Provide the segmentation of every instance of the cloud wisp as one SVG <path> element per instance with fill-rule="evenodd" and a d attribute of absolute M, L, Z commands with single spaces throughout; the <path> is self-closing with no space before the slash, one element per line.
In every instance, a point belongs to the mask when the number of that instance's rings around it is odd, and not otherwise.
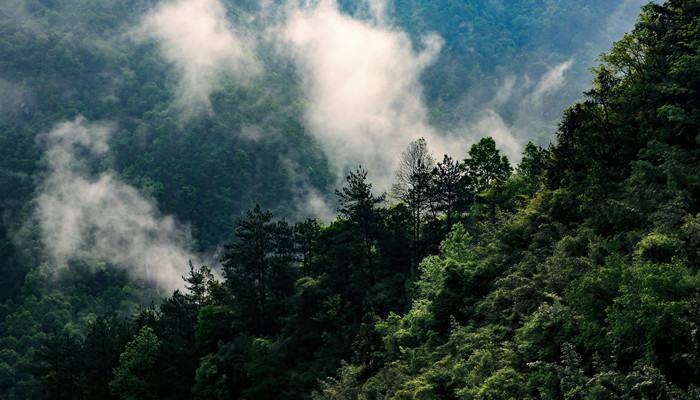
<path fill-rule="evenodd" d="M 189 260 L 196 259 L 187 249 L 191 240 L 188 232 L 180 227 L 172 217 L 161 216 L 153 202 L 146 199 L 134 188 L 118 180 L 114 175 L 107 173 L 92 177 L 86 171 L 85 163 L 76 157 L 77 152 L 101 155 L 108 150 L 107 141 L 113 131 L 112 127 L 104 124 L 88 123 L 81 117 L 73 121 L 60 123 L 51 131 L 40 137 L 41 142 L 47 146 L 45 157 L 50 172 L 40 188 L 41 192 L 37 201 L 36 218 L 40 225 L 44 244 L 51 260 L 59 267 L 71 261 L 84 261 L 89 263 L 106 262 L 125 269 L 133 275 L 157 284 L 162 288 L 170 290 L 183 287 L 181 276 L 186 270 Z"/>
<path fill-rule="evenodd" d="M 534 100 L 538 101 L 548 93 L 555 91 L 561 88 L 565 81 L 564 73 L 573 65 L 573 58 L 567 61 L 555 66 L 545 73 L 540 79 L 531 95 Z"/>
<path fill-rule="evenodd" d="M 533 79 L 526 75 L 517 76 L 511 75 L 504 79 L 502 84 L 492 99 L 484 104 L 479 116 L 472 123 L 465 123 L 464 130 L 468 133 L 471 142 L 487 135 L 493 137 L 501 150 L 509 159 L 514 164 L 520 161 L 525 142 L 529 140 L 536 141 L 535 134 L 540 133 L 549 133 L 551 122 L 544 117 L 548 108 L 552 106 L 550 96 L 554 96 L 568 84 L 565 74 L 574 64 L 574 60 L 570 59 L 550 68 L 537 79 Z M 503 113 L 510 108 L 512 113 Z M 507 114 L 509 118 L 503 117 Z"/>
<path fill-rule="evenodd" d="M 150 13 L 146 15 L 141 26 L 136 31 L 137 39 L 155 38 L 160 41 L 164 57 L 175 65 L 180 73 L 180 78 L 176 106 L 187 111 L 202 111 L 211 112 L 209 97 L 217 85 L 218 77 L 223 74 L 241 81 L 247 81 L 261 74 L 261 68 L 254 55 L 248 48 L 242 35 L 236 32 L 226 17 L 226 11 L 219 0 L 178 0 L 164 3 Z"/>
<path fill-rule="evenodd" d="M 427 122 L 427 111 L 424 105 L 419 77 L 422 70 L 436 59 L 442 44 L 442 39 L 435 35 L 426 35 L 422 51 L 415 51 L 407 35 L 386 25 L 381 14 L 367 20 L 357 20 L 340 12 L 335 0 L 322 0 L 318 3 L 294 8 L 277 32 L 282 41 L 289 44 L 304 77 L 304 83 L 310 103 L 306 114 L 308 130 L 322 143 L 339 179 L 349 169 L 354 169 L 360 163 L 374 176 L 373 180 L 378 188 L 388 188 L 392 182 L 399 155 L 411 141 L 424 137 L 434 149 L 447 148 L 445 141 Z M 370 9 L 379 14 L 383 13 L 381 4 L 375 2 Z"/>

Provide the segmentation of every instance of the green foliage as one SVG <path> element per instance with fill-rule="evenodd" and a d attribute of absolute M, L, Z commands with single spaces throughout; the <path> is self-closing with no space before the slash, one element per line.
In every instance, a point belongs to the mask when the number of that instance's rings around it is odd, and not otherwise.
<path fill-rule="evenodd" d="M 696 216 L 698 212 L 696 180 L 697 142 L 684 135 L 697 123 L 696 102 L 685 95 L 692 89 L 671 75 L 682 70 L 686 79 L 694 80 L 688 60 L 696 57 L 697 16 L 700 9 L 694 0 L 647 6 L 636 29 L 603 56 L 587 100 L 567 110 L 558 132 L 558 142 L 546 151 L 529 144 L 515 176 L 508 171 L 499 179 L 478 176 L 486 168 L 469 166 L 477 163 L 475 153 L 464 162 L 475 186 L 485 179 L 476 202 L 487 205 L 491 212 L 477 224 L 459 225 L 441 247 L 441 254 L 423 259 L 411 310 L 403 315 L 392 313 L 375 324 L 385 343 L 378 353 L 384 365 L 362 384 L 352 365 L 343 368 L 345 379 L 324 387 L 329 394 L 351 388 L 356 398 L 627 398 L 692 398 L 697 395 L 698 369 L 691 364 L 697 360 L 698 270 Z"/>
<path fill-rule="evenodd" d="M 216 364 L 213 360 L 214 354 L 209 354 L 201 359 L 200 364 L 195 375 L 195 384 L 192 389 L 193 394 L 195 399 L 201 400 L 210 399 L 222 400 L 230 398 L 228 390 L 226 386 L 226 376 L 219 374 L 218 368 Z"/>
<path fill-rule="evenodd" d="M 524 399 L 527 393 L 526 384 L 524 377 L 512 368 L 506 367 L 497 371 L 486 379 L 475 395 L 475 399 L 493 400 L 498 399 Z"/>
<path fill-rule="evenodd" d="M 680 353 L 680 348 L 691 346 L 686 336 L 697 324 L 692 320 L 693 308 L 692 294 L 698 291 L 698 277 L 693 275 L 679 259 L 669 264 L 658 264 L 646 261 L 638 263 L 629 272 L 624 283 L 620 285 L 620 292 L 607 311 L 611 330 L 625 345 L 645 352 L 644 356 L 658 357 L 661 365 L 676 362 L 666 359 L 669 353 L 659 353 L 660 349 L 669 349 L 671 353 Z"/>
<path fill-rule="evenodd" d="M 481 139 L 478 143 L 473 144 L 468 152 L 469 158 L 464 160 L 465 167 L 476 192 L 480 193 L 485 191 L 495 183 L 502 183 L 511 175 L 511 166 L 506 156 L 501 156 L 494 139 L 490 137 L 486 137 Z"/>
<path fill-rule="evenodd" d="M 677 253 L 677 241 L 670 237 L 659 233 L 651 233 L 645 237 L 637 244 L 636 255 L 641 259 L 660 263 L 669 262 L 673 256 Z"/>
<path fill-rule="evenodd" d="M 85 383 L 80 380 L 85 378 L 79 373 L 82 360 L 79 339 L 64 331 L 54 333 L 43 341 L 35 356 L 42 363 L 35 367 L 34 374 L 42 384 L 45 393 L 41 393 L 48 398 L 72 399 L 79 396 Z"/>
<path fill-rule="evenodd" d="M 522 158 L 516 169 L 517 174 L 522 177 L 529 190 L 524 192 L 531 196 L 539 189 L 540 184 L 544 183 L 546 173 L 551 161 L 551 152 L 535 145 L 528 141 L 522 154 Z"/>
<path fill-rule="evenodd" d="M 448 230 L 452 228 L 454 218 L 456 214 L 462 213 L 466 212 L 472 200 L 473 194 L 470 192 L 471 184 L 469 176 L 465 174 L 464 165 L 455 161 L 446 154 L 442 161 L 437 163 L 436 167 L 431 171 L 432 179 L 432 184 L 429 190 L 429 200 L 432 206 L 436 211 L 445 215 Z"/>
<path fill-rule="evenodd" d="M 413 240 L 416 246 L 421 239 L 421 224 L 422 218 L 428 207 L 430 201 L 431 177 L 431 172 L 435 167 L 435 162 L 424 138 L 420 138 L 410 143 L 400 156 L 399 164 L 396 174 L 397 181 L 392 187 L 392 196 L 405 203 L 412 212 L 413 234 Z"/>
<path fill-rule="evenodd" d="M 217 342 L 230 336 L 230 328 L 232 316 L 231 310 L 225 306 L 206 305 L 200 308 L 197 320 L 197 324 L 194 329 L 196 344 L 198 348 L 207 349 L 207 353 L 216 349 Z"/>
<path fill-rule="evenodd" d="M 156 336 L 151 328 L 143 327 L 133 339 L 127 344 L 125 349 L 119 358 L 119 365 L 114 371 L 114 379 L 109 383 L 110 391 L 121 399 L 128 400 L 142 400 L 155 398 L 155 394 L 152 390 L 153 382 L 151 377 L 154 375 L 153 368 L 157 359 L 162 341 Z"/>
<path fill-rule="evenodd" d="M 339 379 L 329 377 L 324 381 L 319 382 L 321 392 L 313 392 L 312 400 L 356 400 L 365 399 L 366 397 L 362 395 L 360 385 L 357 378 L 358 372 L 354 369 L 350 365 L 343 361 L 339 371 Z"/>
<path fill-rule="evenodd" d="M 273 214 L 269 211 L 263 211 L 257 204 L 254 209 L 247 212 L 246 219 L 241 220 L 236 231 L 239 242 L 227 246 L 229 252 L 224 255 L 222 262 L 228 290 L 235 300 L 235 304 L 244 325 L 253 327 L 255 333 L 271 333 L 275 329 L 281 309 L 279 308 L 292 293 L 297 272 L 294 264 L 295 256 L 293 252 L 292 230 L 285 220 L 272 222 Z"/>

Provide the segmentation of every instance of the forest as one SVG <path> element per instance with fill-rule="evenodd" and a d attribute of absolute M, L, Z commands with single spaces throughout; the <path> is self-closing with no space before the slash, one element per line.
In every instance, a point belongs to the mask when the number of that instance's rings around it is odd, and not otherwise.
<path fill-rule="evenodd" d="M 339 168 L 339 157 L 315 130 L 333 128 L 313 115 L 322 83 L 305 88 L 314 63 L 296 65 L 294 52 L 277 43 L 278 3 L 199 1 L 239 28 L 232 30 L 216 25 L 216 35 L 239 39 L 211 49 L 212 65 L 200 58 L 184 65 L 170 42 L 157 18 L 188 2 L 11 0 L 0 6 L 0 304 L 0 399 L 700 399 L 700 0 L 672 0 L 644 5 L 633 28 L 615 39 L 583 79 L 574 71 L 561 89 L 530 84 L 531 93 L 503 95 L 508 68 L 527 65 L 512 82 L 548 73 L 546 68 L 595 51 L 591 37 L 607 32 L 603 15 L 614 13 L 617 2 L 501 1 L 395 2 L 381 18 L 371 2 L 339 1 L 332 17 L 352 28 L 367 23 L 367 30 L 410 40 L 413 55 L 435 59 L 405 73 L 423 88 L 427 124 L 449 132 L 496 109 L 505 125 L 523 123 L 526 113 L 545 113 L 524 131 L 518 155 L 506 150 L 503 134 L 468 138 L 445 154 L 433 130 L 400 144 L 387 186 L 385 168 L 368 151 Z M 431 56 L 425 31 L 441 36 L 440 50 Z M 573 94 L 580 79 L 588 83 L 580 100 Z M 558 118 L 548 141 L 550 119 Z M 395 28 L 383 31 L 386 17 Z M 198 8 L 186 8 L 193 20 Z"/>

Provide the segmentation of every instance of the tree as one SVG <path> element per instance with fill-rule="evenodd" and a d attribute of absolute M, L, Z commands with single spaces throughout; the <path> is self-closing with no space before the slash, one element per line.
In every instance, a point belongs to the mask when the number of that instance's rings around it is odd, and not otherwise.
<path fill-rule="evenodd" d="M 415 244 L 420 240 L 420 234 L 421 216 L 426 206 L 427 200 L 427 193 L 431 178 L 430 174 L 435 166 L 434 160 L 428 149 L 427 143 L 423 137 L 418 140 L 411 142 L 401 155 L 399 165 L 396 174 L 397 181 L 392 188 L 392 195 L 407 204 L 412 211 L 413 215 L 413 238 Z"/>
<path fill-rule="evenodd" d="M 296 244 L 301 255 L 301 268 L 302 272 L 305 276 L 309 276 L 317 272 L 314 266 L 314 260 L 316 243 L 322 226 L 320 221 L 309 217 L 307 220 L 298 222 L 294 226 L 294 236 Z"/>
<path fill-rule="evenodd" d="M 476 192 L 479 193 L 486 191 L 494 182 L 499 181 L 503 182 L 510 176 L 512 169 L 506 156 L 501 156 L 494 139 L 490 137 L 486 137 L 481 139 L 478 143 L 473 144 L 468 152 L 469 158 L 464 160 L 467 173 Z"/>
<path fill-rule="evenodd" d="M 190 285 L 185 287 L 190 293 L 185 296 L 194 302 L 197 306 L 201 306 L 205 304 L 210 285 L 215 280 L 211 270 L 208 266 L 203 265 L 196 271 L 191 261 L 189 263 L 190 271 L 187 277 L 183 276 L 182 279 Z"/>
<path fill-rule="evenodd" d="M 200 309 L 197 319 L 197 323 L 194 328 L 196 347 L 204 350 L 204 353 L 211 353 L 216 351 L 217 343 L 222 340 L 226 340 L 230 335 L 231 310 L 226 306 L 206 305 Z"/>
<path fill-rule="evenodd" d="M 132 333 L 132 329 L 123 321 L 113 316 L 108 318 L 99 317 L 87 327 L 87 333 L 83 342 L 83 366 L 88 384 L 87 398 L 111 399 L 109 391 L 109 383 L 113 376 L 113 371 L 118 365 L 120 355 Z"/>
<path fill-rule="evenodd" d="M 212 400 L 210 399 L 222 400 L 231 398 L 226 385 L 226 374 L 220 374 L 214 354 L 208 354 L 200 360 L 200 365 L 196 371 L 195 378 L 195 383 L 192 389 L 194 399 L 199 400 Z"/>
<path fill-rule="evenodd" d="M 521 175 L 531 183 L 541 182 L 548 165 L 549 152 L 541 147 L 535 145 L 531 142 L 528 142 L 522 154 L 523 157 L 517 167 L 517 173 Z"/>
<path fill-rule="evenodd" d="M 377 209 L 378 205 L 384 202 L 386 195 L 374 196 L 372 192 L 372 185 L 366 182 L 367 174 L 360 165 L 354 174 L 352 171 L 346 178 L 347 184 L 340 190 L 336 190 L 336 194 L 339 202 L 338 211 L 342 217 L 347 218 L 351 225 L 361 236 L 366 257 L 370 273 L 370 281 L 373 286 L 374 282 L 374 271 L 373 248 L 378 237 L 382 226 L 380 216 Z"/>
<path fill-rule="evenodd" d="M 111 392 L 124 400 L 136 400 L 155 399 L 156 397 L 151 388 L 153 384 L 151 381 L 152 369 L 158 357 L 160 348 L 162 341 L 158 338 L 150 327 L 144 326 L 134 338 L 132 341 L 127 344 L 125 349 L 119 358 L 119 366 L 114 369 L 114 378 L 109 384 Z"/>
<path fill-rule="evenodd" d="M 233 297 L 235 307 L 247 325 L 253 327 L 259 332 L 270 332 L 275 313 L 279 313 L 282 309 L 269 308 L 269 304 L 272 300 L 279 302 L 291 293 L 296 276 L 292 264 L 295 259 L 293 252 L 292 230 L 285 220 L 273 222 L 273 214 L 269 211 L 264 211 L 257 204 L 254 209 L 247 211 L 246 218 L 239 221 L 239 226 L 236 230 L 237 242 L 225 246 L 228 251 L 222 259 L 226 284 Z"/>
<path fill-rule="evenodd" d="M 202 348 L 196 346 L 196 332 L 199 310 L 216 302 L 212 296 L 207 296 L 201 305 L 196 303 L 192 296 L 180 294 L 179 290 L 174 292 L 170 298 L 165 300 L 160 306 L 157 316 L 157 320 L 153 326 L 158 336 L 165 339 L 160 349 L 158 363 L 153 367 L 157 375 L 153 378 L 159 398 L 170 398 L 179 393 L 187 392 L 192 384 L 197 362 L 203 353 Z"/>
<path fill-rule="evenodd" d="M 294 238 L 294 229 L 284 220 L 280 220 L 275 223 L 272 230 L 272 239 L 274 251 L 270 256 L 270 268 L 269 293 L 274 301 L 278 313 L 283 313 L 286 299 L 294 292 L 294 283 L 298 276 L 298 271 L 299 259 Z"/>
<path fill-rule="evenodd" d="M 46 398 L 57 399 L 69 399 L 80 398 L 85 385 L 84 376 L 81 372 L 81 361 L 82 353 L 80 340 L 66 331 L 54 332 L 41 342 L 41 346 L 36 352 L 34 356 L 38 361 L 33 370 L 33 375 L 42 383 L 42 391 Z"/>
<path fill-rule="evenodd" d="M 238 242 L 225 246 L 228 251 L 221 260 L 227 284 L 240 311 L 250 317 L 259 319 L 258 328 L 260 328 L 266 318 L 267 286 L 269 267 L 268 255 L 274 251 L 271 234 L 273 214 L 269 211 L 263 211 L 258 204 L 254 209 L 247 211 L 246 218 L 239 221 L 239 227 L 235 230 Z"/>
<path fill-rule="evenodd" d="M 455 212 L 464 211 L 472 199 L 473 194 L 469 192 L 470 183 L 470 179 L 465 173 L 464 165 L 454 161 L 450 156 L 444 155 L 443 161 L 437 163 L 437 165 L 431 172 L 432 181 L 431 190 L 431 198 L 437 211 L 445 214 L 448 230 L 452 228 L 453 222 L 452 217 Z"/>

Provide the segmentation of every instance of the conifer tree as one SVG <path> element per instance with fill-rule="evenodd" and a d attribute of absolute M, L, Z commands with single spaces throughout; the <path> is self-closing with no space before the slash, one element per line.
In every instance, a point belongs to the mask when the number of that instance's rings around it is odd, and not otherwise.
<path fill-rule="evenodd" d="M 374 196 L 371 183 L 367 183 L 367 171 L 363 170 L 361 164 L 354 173 L 350 172 L 346 179 L 347 185 L 340 190 L 336 190 L 336 194 L 339 202 L 338 211 L 340 215 L 348 220 L 360 235 L 367 260 L 367 264 L 369 268 L 370 281 L 373 286 L 375 277 L 374 270 L 374 252 L 373 248 L 378 237 L 382 225 L 380 215 L 377 208 L 378 205 L 384 202 L 386 195 Z"/>

